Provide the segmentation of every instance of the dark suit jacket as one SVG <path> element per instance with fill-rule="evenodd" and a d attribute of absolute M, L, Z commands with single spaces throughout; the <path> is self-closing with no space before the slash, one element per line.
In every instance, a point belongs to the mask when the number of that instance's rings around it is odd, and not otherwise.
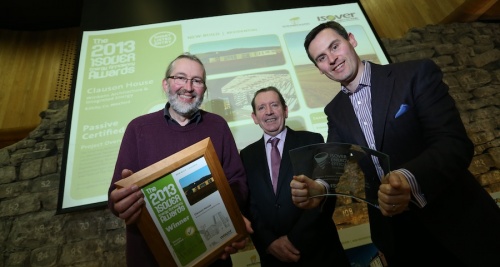
<path fill-rule="evenodd" d="M 332 218 L 334 206 L 333 202 L 323 208 L 323 212 L 319 209 L 303 210 L 296 207 L 292 201 L 290 183 L 294 174 L 288 151 L 297 147 L 324 142 L 323 137 L 317 133 L 302 131 L 294 131 L 288 127 L 280 168 L 276 195 L 273 191 L 266 156 L 264 137 L 243 149 L 240 153 L 246 172 L 249 191 L 249 209 L 247 215 L 251 221 L 254 232 L 252 240 L 259 254 L 262 266 L 350 266 L 341 244 Z M 285 263 L 281 262 L 266 252 L 267 247 L 276 239 L 286 234 L 289 239 L 301 253 L 301 260 L 296 264 Z"/>
<path fill-rule="evenodd" d="M 480 185 L 468 170 L 473 154 L 473 145 L 468 137 L 453 99 L 448 92 L 448 86 L 442 82 L 443 74 L 433 61 L 429 60 L 416 61 L 384 65 L 372 64 L 371 86 L 373 127 L 377 150 L 389 155 L 391 160 L 391 169 L 405 168 L 414 174 L 428 203 L 423 209 L 411 204 L 408 212 L 391 217 L 384 217 L 379 210 L 369 207 L 372 241 L 388 257 L 390 266 L 416 266 L 421 258 L 427 267 L 440 262 L 450 267 L 448 259 L 454 257 L 469 266 L 500 266 L 500 210 L 492 198 Z M 368 146 L 347 94 L 340 92 L 325 108 L 329 128 L 327 142 L 344 142 Z M 379 180 L 372 177 L 369 195 L 376 198 L 379 184 Z M 402 104 L 408 104 L 408 110 L 396 118 L 397 112 Z"/>

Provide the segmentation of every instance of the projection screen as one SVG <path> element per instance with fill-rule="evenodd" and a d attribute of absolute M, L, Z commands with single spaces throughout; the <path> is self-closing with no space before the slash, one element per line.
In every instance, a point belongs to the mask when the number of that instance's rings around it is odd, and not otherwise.
<path fill-rule="evenodd" d="M 202 109 L 219 114 L 226 119 L 240 149 L 260 138 L 263 132 L 251 119 L 251 99 L 256 90 L 268 86 L 275 86 L 281 90 L 289 107 L 288 125 L 297 130 L 308 130 L 327 135 L 326 117 L 323 112 L 324 107 L 340 89 L 340 85 L 331 81 L 319 72 L 309 60 L 303 47 L 303 40 L 308 31 L 321 22 L 333 19 L 345 26 L 348 32 L 352 32 L 358 42 L 357 51 L 363 59 L 382 64 L 389 63 L 385 53 L 358 3 L 248 13 L 177 21 L 105 30 L 83 32 L 75 85 L 71 98 L 71 105 L 62 174 L 58 213 L 102 205 L 107 202 L 107 194 L 122 136 L 129 121 L 139 115 L 162 109 L 167 100 L 162 90 L 161 84 L 168 63 L 180 53 L 189 52 L 198 55 L 207 69 L 207 91 Z"/>

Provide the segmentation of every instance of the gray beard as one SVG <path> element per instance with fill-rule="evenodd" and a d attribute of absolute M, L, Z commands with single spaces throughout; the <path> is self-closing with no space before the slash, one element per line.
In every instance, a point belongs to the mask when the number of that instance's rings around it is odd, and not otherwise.
<path fill-rule="evenodd" d="M 182 103 L 184 102 L 179 101 L 179 95 L 174 93 L 175 94 L 173 94 L 169 92 L 168 95 L 169 102 L 173 110 L 180 115 L 184 117 L 191 117 L 194 113 L 198 111 L 200 106 L 201 106 L 203 99 L 204 95 L 197 95 L 195 98 L 195 102 L 188 104 Z M 182 93 L 182 89 L 181 91 L 178 93 Z"/>

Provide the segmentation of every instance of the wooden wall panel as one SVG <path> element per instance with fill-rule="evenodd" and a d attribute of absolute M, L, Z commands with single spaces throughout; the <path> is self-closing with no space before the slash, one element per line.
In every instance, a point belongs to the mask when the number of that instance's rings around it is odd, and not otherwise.
<path fill-rule="evenodd" d="M 18 31 L 0 30 L 0 143 L 0 147 L 16 142 L 27 136 L 32 130 L 38 126 L 41 120 L 39 114 L 47 109 L 49 100 L 57 100 L 56 96 L 69 97 L 72 81 L 65 78 L 69 75 L 71 79 L 76 49 L 76 41 L 79 37 L 79 30 L 72 28 L 47 31 Z M 56 94 L 62 85 L 68 91 L 64 94 Z"/>
<path fill-rule="evenodd" d="M 401 38 L 410 28 L 421 27 L 431 24 L 439 24 L 442 20 L 456 9 L 466 2 L 466 0 L 445 0 L 443 1 L 431 0 L 359 0 L 368 15 L 379 37 L 383 38 L 394 39 Z M 495 0 L 486 0 L 489 1 L 497 1 Z"/>

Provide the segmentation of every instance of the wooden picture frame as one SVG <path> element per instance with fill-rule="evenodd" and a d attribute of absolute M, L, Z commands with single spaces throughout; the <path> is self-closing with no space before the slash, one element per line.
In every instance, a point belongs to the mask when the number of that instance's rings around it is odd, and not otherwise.
<path fill-rule="evenodd" d="M 226 246 L 247 236 L 245 225 L 236 201 L 228 183 L 210 138 L 207 138 L 182 150 L 115 183 L 118 189 L 135 184 L 141 188 L 146 203 L 137 222 L 139 228 L 160 266 L 191 266 L 196 267 L 208 265 L 218 259 Z"/>

